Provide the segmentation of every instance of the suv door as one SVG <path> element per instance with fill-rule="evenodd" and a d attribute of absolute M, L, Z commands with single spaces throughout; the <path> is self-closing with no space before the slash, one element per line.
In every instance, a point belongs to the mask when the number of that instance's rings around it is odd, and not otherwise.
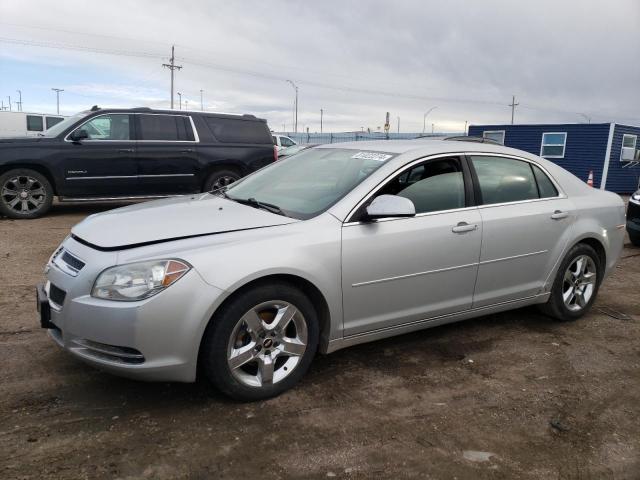
<path fill-rule="evenodd" d="M 107 113 L 93 117 L 80 125 L 73 132 L 66 136 L 59 152 L 63 170 L 64 188 L 65 196 L 76 197 L 126 196 L 135 194 L 137 170 L 132 116 L 124 113 Z M 87 133 L 87 138 L 77 141 L 70 140 L 73 134 L 82 130 Z"/>
<path fill-rule="evenodd" d="M 143 195 L 188 193 L 200 191 L 200 187 L 197 183 L 198 163 L 198 155 L 196 149 L 197 137 L 190 116 L 184 115 L 162 114 L 136 114 L 138 174 L 138 191 Z"/>
<path fill-rule="evenodd" d="M 480 251 L 482 224 L 477 208 L 473 207 L 471 175 L 465 163 L 460 157 L 445 157 L 420 162 L 393 177 L 363 204 L 367 205 L 376 195 L 393 194 L 411 199 L 416 207 L 417 216 L 408 218 L 388 218 L 373 222 L 351 221 L 344 224 L 342 232 L 342 273 L 344 316 L 344 332 L 346 336 L 381 329 L 466 310 L 471 307 Z"/>
<path fill-rule="evenodd" d="M 574 217 L 571 202 L 563 195 L 547 173 L 534 163 L 514 158 L 486 154 L 469 156 L 479 188 L 477 198 L 483 225 L 483 234 L 478 277 L 473 304 L 473 308 L 535 296 L 541 292 L 547 278 L 566 247 Z"/>

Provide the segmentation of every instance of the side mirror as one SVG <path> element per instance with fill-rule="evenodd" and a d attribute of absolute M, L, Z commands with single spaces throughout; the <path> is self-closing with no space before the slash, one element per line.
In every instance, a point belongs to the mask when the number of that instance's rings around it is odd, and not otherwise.
<path fill-rule="evenodd" d="M 75 131 L 70 135 L 70 139 L 75 142 L 78 142 L 84 139 L 88 139 L 89 135 L 87 131 L 83 129 L 80 129 Z"/>
<path fill-rule="evenodd" d="M 374 219 L 390 217 L 411 217 L 416 215 L 415 207 L 412 201 L 406 198 L 394 195 L 380 195 L 373 200 L 366 208 L 367 219 Z"/>

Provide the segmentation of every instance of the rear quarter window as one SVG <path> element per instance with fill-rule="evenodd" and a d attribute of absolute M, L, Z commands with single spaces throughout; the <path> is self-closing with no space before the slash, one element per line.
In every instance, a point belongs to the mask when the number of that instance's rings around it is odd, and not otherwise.
<path fill-rule="evenodd" d="M 266 124 L 261 121 L 227 118 L 205 117 L 205 121 L 214 137 L 221 143 L 237 143 L 260 144 L 273 144 L 273 139 Z"/>

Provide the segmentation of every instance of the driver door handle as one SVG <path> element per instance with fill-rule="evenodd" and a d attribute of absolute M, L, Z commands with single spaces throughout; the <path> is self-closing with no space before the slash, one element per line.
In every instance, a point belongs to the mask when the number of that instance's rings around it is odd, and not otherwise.
<path fill-rule="evenodd" d="M 558 210 L 556 210 L 551 216 L 550 218 L 554 220 L 558 220 L 566 218 L 569 216 L 569 213 Z"/>
<path fill-rule="evenodd" d="M 459 222 L 457 225 L 452 228 L 452 232 L 458 234 L 477 230 L 478 226 L 477 224 L 469 224 L 466 222 Z"/>

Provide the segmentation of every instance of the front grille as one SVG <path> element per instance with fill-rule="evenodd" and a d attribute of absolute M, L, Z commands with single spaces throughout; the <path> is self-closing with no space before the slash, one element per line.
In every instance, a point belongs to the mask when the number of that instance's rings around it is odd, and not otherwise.
<path fill-rule="evenodd" d="M 72 255 L 67 251 L 65 250 L 61 257 L 62 261 L 66 263 L 68 266 L 77 271 L 79 271 L 85 266 L 84 262 Z"/>
<path fill-rule="evenodd" d="M 49 293 L 49 299 L 58 306 L 62 306 L 64 302 L 66 296 L 66 292 L 53 284 L 50 284 Z"/>

